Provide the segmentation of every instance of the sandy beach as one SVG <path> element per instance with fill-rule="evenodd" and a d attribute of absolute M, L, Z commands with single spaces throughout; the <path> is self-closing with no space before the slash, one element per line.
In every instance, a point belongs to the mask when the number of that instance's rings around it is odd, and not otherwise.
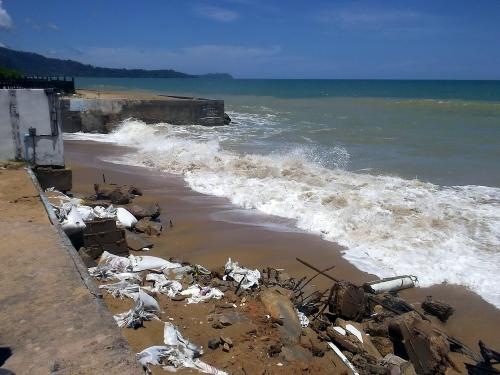
<path fill-rule="evenodd" d="M 141 187 L 145 193 L 136 203 L 159 202 L 162 209 L 161 220 L 166 223 L 172 219 L 173 227 L 154 240 L 155 247 L 148 254 L 167 258 L 175 257 L 202 264 L 208 267 L 221 267 L 230 257 L 249 267 L 263 268 L 269 266 L 283 269 L 295 276 L 312 275 L 311 271 L 297 262 L 295 258 L 299 257 L 321 268 L 335 265 L 330 275 L 359 284 L 377 278 L 372 275 L 361 272 L 342 257 L 342 248 L 334 243 L 323 240 L 318 236 L 296 230 L 286 220 L 250 211 L 243 211 L 233 205 L 226 199 L 199 194 L 187 188 L 182 178 L 151 169 L 121 165 L 105 162 L 102 158 L 119 156 L 126 152 L 127 148 L 106 144 L 83 141 L 65 141 L 66 164 L 73 169 L 74 192 L 81 195 L 93 194 L 93 183 L 101 182 L 103 172 L 108 182 L 120 184 L 133 184 Z M 430 318 L 446 332 L 461 339 L 466 344 L 476 350 L 479 338 L 492 347 L 500 347 L 500 339 L 497 328 L 500 323 L 500 311 L 477 295 L 460 286 L 450 285 L 440 285 L 427 288 L 416 288 L 401 292 L 401 296 L 417 307 L 429 295 L 448 303 L 457 310 L 445 325 L 435 319 Z M 142 349 L 148 337 L 162 336 L 160 332 L 139 336 L 137 331 L 125 330 L 124 334 L 128 337 L 134 350 Z M 329 287 L 330 283 L 324 278 L 316 278 L 315 283 L 319 289 Z M 123 311 L 122 307 L 107 298 L 112 313 Z"/>

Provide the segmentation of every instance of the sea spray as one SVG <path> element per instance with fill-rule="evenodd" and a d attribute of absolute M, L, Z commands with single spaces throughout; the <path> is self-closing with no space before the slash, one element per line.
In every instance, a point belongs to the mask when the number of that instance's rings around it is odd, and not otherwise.
<path fill-rule="evenodd" d="M 458 186 L 446 187 L 420 181 L 350 172 L 344 169 L 348 159 L 348 152 L 340 147 L 329 155 L 334 159 L 326 163 L 323 157 L 316 157 L 312 149 L 302 146 L 264 154 L 244 152 L 221 145 L 232 138 L 231 131 L 244 132 L 240 127 L 226 128 L 221 130 L 194 126 L 171 126 L 167 124 L 147 125 L 137 120 L 128 120 L 107 136 L 83 134 L 70 135 L 68 139 L 92 139 L 134 147 L 136 151 L 115 162 L 143 165 L 182 175 L 192 189 L 203 193 L 227 198 L 233 203 L 239 206 L 294 220 L 299 228 L 320 235 L 326 240 L 337 242 L 346 248 L 343 256 L 362 270 L 384 277 L 402 274 L 413 274 L 419 277 L 420 285 L 425 286 L 446 282 L 467 286 L 500 308 L 500 290 L 497 279 L 500 269 L 500 189 L 481 186 Z M 279 131 L 263 116 L 257 137 Z"/>

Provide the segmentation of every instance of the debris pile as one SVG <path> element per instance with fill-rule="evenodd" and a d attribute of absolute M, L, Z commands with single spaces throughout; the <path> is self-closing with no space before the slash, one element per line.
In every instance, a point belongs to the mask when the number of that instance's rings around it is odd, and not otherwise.
<path fill-rule="evenodd" d="M 481 342 L 479 355 L 455 338 L 448 335 L 431 321 L 430 314 L 445 322 L 452 316 L 454 309 L 442 301 L 435 301 L 430 297 L 419 306 L 414 306 L 398 296 L 397 291 L 415 286 L 419 280 L 409 274 L 358 285 L 332 277 L 329 272 L 335 267 L 319 269 L 300 259 L 298 261 L 316 273 L 311 277 L 294 278 L 281 270 L 268 267 L 262 270 L 246 268 L 229 258 L 225 265 L 210 270 L 201 265 L 146 255 L 124 254 L 120 232 L 129 249 L 134 251 L 152 248 L 155 237 L 163 232 L 159 207 L 155 205 L 145 207 L 130 203 L 134 196 L 142 192 L 135 187 L 96 183 L 94 201 L 82 201 L 57 192 L 59 203 L 54 205 L 65 230 L 70 234 L 82 233 L 84 248 L 79 254 L 94 261 L 88 272 L 112 298 L 126 302 L 128 306 L 113 316 L 120 328 L 144 329 L 144 321 L 163 322 L 163 341 L 139 350 L 138 359 L 149 374 L 153 365 L 171 371 L 181 368 L 192 368 L 204 373 L 222 375 L 229 373 L 313 373 L 390 374 L 444 374 L 450 371 L 468 371 L 473 374 L 499 373 L 496 368 L 500 355 Z M 198 310 L 197 323 L 207 334 L 201 342 L 196 327 L 191 332 L 183 325 L 193 308 Z M 311 281 L 318 277 L 327 277 L 332 284 L 327 290 L 316 290 Z M 252 363 L 240 364 L 236 358 L 255 353 Z M 112 204 L 129 204 L 115 209 Z M 192 337 L 196 345 L 181 334 Z M 213 365 L 201 361 L 202 355 Z M 203 343 L 209 349 L 203 352 Z"/>

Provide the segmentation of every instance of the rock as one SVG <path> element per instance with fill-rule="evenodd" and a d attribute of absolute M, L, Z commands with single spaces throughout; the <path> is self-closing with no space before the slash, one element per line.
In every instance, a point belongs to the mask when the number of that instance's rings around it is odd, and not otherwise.
<path fill-rule="evenodd" d="M 279 342 L 274 341 L 269 345 L 267 349 L 267 353 L 269 356 L 270 357 L 274 357 L 278 356 L 281 352 L 283 347 L 283 344 L 282 343 L 278 341 Z"/>
<path fill-rule="evenodd" d="M 131 214 L 139 220 L 144 219 L 142 218 L 150 217 L 151 219 L 155 219 L 160 216 L 161 212 L 160 206 L 156 203 L 148 206 L 142 206 L 137 204 L 133 204 L 125 207 Z"/>
<path fill-rule="evenodd" d="M 326 331 L 331 340 L 340 347 L 354 354 L 363 352 L 363 348 L 362 344 L 356 337 L 349 335 L 343 335 L 334 329 L 333 326 L 329 326 Z"/>
<path fill-rule="evenodd" d="M 225 352 L 229 352 L 230 348 L 230 346 L 226 343 L 224 343 L 223 346 L 223 351 Z"/>
<path fill-rule="evenodd" d="M 218 321 L 224 326 L 228 326 L 232 325 L 232 324 L 231 320 L 227 317 L 224 315 L 222 314 L 218 316 Z"/>
<path fill-rule="evenodd" d="M 131 185 L 128 188 L 128 193 L 132 195 L 142 196 L 143 194 L 141 189 L 135 186 Z"/>
<path fill-rule="evenodd" d="M 233 347 L 233 341 L 228 337 L 220 336 L 221 343 L 222 342 L 226 344 L 230 346 L 228 347 Z"/>
<path fill-rule="evenodd" d="M 446 338 L 435 329 L 430 322 L 422 320 L 420 316 L 414 312 L 409 312 L 393 318 L 389 325 L 389 334 L 394 344 L 395 348 L 403 348 L 418 374 L 431 374 L 444 373 L 447 367 L 451 366 L 448 355 L 450 351 L 449 344 Z M 397 349 L 394 354 L 399 354 Z"/>
<path fill-rule="evenodd" d="M 230 117 L 227 113 L 224 113 L 223 122 L 224 125 L 229 125 L 231 122 L 232 121 Z"/>
<path fill-rule="evenodd" d="M 217 349 L 220 345 L 221 344 L 221 340 L 218 338 L 213 338 L 208 341 L 208 347 L 213 350 Z"/>
<path fill-rule="evenodd" d="M 145 233 L 151 236 L 158 236 L 160 235 L 163 228 L 161 223 L 156 222 L 149 220 L 151 219 L 147 217 L 140 220 L 136 223 L 135 228 L 138 232 Z"/>
<path fill-rule="evenodd" d="M 120 190 L 114 190 L 109 196 L 109 200 L 114 204 L 126 204 L 130 202 L 130 199 L 128 193 L 125 193 Z"/>
<path fill-rule="evenodd" d="M 175 295 L 175 296 L 171 298 L 171 300 L 176 301 L 181 301 L 185 300 L 188 296 L 186 295 L 179 294 Z"/>
<path fill-rule="evenodd" d="M 394 347 L 392 342 L 389 338 L 385 337 L 377 336 L 372 336 L 371 339 L 372 342 L 375 347 L 382 356 L 385 356 L 394 352 Z"/>
<path fill-rule="evenodd" d="M 150 241 L 135 233 L 128 230 L 126 230 L 125 233 L 125 238 L 127 245 L 128 248 L 135 251 L 139 251 L 143 249 L 144 248 L 149 248 L 153 247 L 153 243 Z"/>
<path fill-rule="evenodd" d="M 282 324 L 279 328 L 284 343 L 291 345 L 298 343 L 302 330 L 299 319 L 294 307 L 290 301 L 289 298 L 279 293 L 275 290 L 268 289 L 261 292 L 259 296 L 266 310 L 271 317 L 272 321 L 281 322 Z"/>
<path fill-rule="evenodd" d="M 428 296 L 426 300 L 422 303 L 422 307 L 425 312 L 432 315 L 437 317 L 441 322 L 446 322 L 449 318 L 454 312 L 454 308 L 447 304 L 441 301 L 434 301 L 431 296 Z"/>

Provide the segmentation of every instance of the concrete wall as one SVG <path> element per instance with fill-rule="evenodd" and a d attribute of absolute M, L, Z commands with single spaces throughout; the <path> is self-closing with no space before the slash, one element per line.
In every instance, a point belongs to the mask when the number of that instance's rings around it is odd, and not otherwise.
<path fill-rule="evenodd" d="M 64 166 L 62 131 L 60 125 L 57 99 L 52 92 L 41 89 L 0 89 L 0 160 L 20 160 L 35 161 L 36 165 L 47 165 Z M 30 128 L 36 128 L 36 137 L 27 137 Z"/>
<path fill-rule="evenodd" d="M 224 101 L 218 100 L 187 98 L 170 97 L 165 99 L 151 100 L 107 99 L 95 99 L 67 98 L 61 99 L 61 105 L 62 127 L 64 132 L 78 132 L 76 131 L 108 133 L 120 122 L 131 117 L 150 123 L 166 122 L 172 124 L 196 124 L 210 126 L 223 125 L 224 113 Z"/>

